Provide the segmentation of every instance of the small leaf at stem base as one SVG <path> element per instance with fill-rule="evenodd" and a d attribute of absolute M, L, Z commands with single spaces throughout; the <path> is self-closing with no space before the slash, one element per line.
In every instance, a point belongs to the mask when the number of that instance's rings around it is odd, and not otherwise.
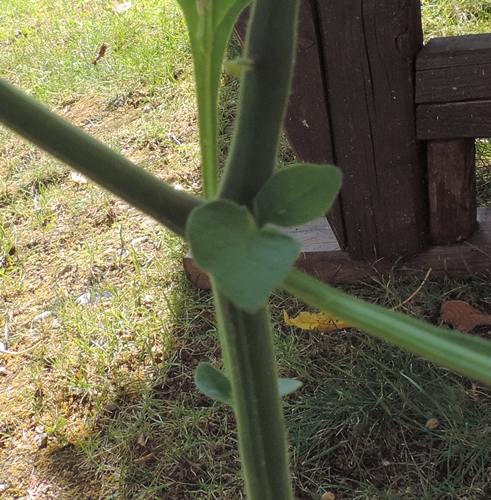
<path fill-rule="evenodd" d="M 278 384 L 280 397 L 286 396 L 287 395 L 295 391 L 299 388 L 300 388 L 302 384 L 303 383 L 298 380 L 285 378 L 282 378 L 278 379 Z"/>
<path fill-rule="evenodd" d="M 229 380 L 223 372 L 217 369 L 210 364 L 205 362 L 200 362 L 195 374 L 195 381 L 196 385 L 201 392 L 207 396 L 223 403 L 231 405 L 233 401 L 231 384 Z"/>

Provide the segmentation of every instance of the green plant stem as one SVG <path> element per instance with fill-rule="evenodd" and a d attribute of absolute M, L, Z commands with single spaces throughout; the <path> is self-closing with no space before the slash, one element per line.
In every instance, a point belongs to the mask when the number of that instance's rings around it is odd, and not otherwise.
<path fill-rule="evenodd" d="M 198 112 L 198 118 L 200 141 L 202 163 L 203 193 L 205 200 L 211 200 L 216 197 L 218 186 L 218 109 L 217 111 L 218 93 L 214 90 L 218 88 L 218 84 L 212 82 L 212 76 L 211 71 L 204 71 L 206 77 L 204 81 L 198 83 L 197 88 Z M 210 55 L 206 62 L 211 67 Z"/>
<path fill-rule="evenodd" d="M 289 95 L 293 70 L 296 42 L 298 0 L 256 0 L 253 5 L 246 43 L 244 57 L 251 61 L 251 68 L 244 73 L 239 98 L 237 123 L 220 191 L 220 196 L 247 206 L 252 210 L 253 199 L 261 187 L 272 174 L 274 169 L 279 139 Z"/>
<path fill-rule="evenodd" d="M 246 484 L 246 491 L 248 500 L 293 500 L 293 496 L 289 471 L 286 435 L 278 386 L 278 376 L 273 347 L 272 333 L 267 311 L 264 307 L 254 314 L 249 314 L 239 309 L 228 300 L 212 280 L 218 320 L 219 333 L 226 373 L 231 383 L 234 402 L 234 409 L 237 421 L 239 448 Z"/>
<path fill-rule="evenodd" d="M 333 288 L 316 280 L 297 270 L 293 270 L 280 287 L 299 298 L 311 306 L 327 311 L 334 316 L 362 330 L 450 369 L 491 385 L 491 343 L 480 338 L 468 335 L 452 330 L 445 330 L 426 324 L 421 321 L 361 300 Z"/>
<path fill-rule="evenodd" d="M 185 237 L 185 226 L 191 210 L 203 202 L 188 194 L 178 191 L 131 162 L 123 156 L 86 134 L 81 130 L 65 121 L 34 100 L 6 82 L 0 79 L 0 120 L 8 127 L 110 191 L 154 218 L 181 236 Z"/>

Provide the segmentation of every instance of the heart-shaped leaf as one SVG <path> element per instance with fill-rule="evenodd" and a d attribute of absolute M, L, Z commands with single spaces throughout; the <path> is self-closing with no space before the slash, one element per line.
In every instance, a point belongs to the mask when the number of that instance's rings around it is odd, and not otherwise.
<path fill-rule="evenodd" d="M 299 388 L 302 384 L 303 383 L 298 380 L 285 378 L 282 378 L 278 379 L 278 384 L 280 397 L 286 396 L 287 395 L 293 392 Z"/>
<path fill-rule="evenodd" d="M 328 211 L 335 199 L 341 187 L 342 179 L 341 171 L 336 167 L 329 165 L 297 164 L 280 170 L 267 181 L 257 195 L 254 201 L 254 211 L 260 227 L 268 222 L 281 226 L 292 226 L 304 224 L 324 215 Z"/>
<path fill-rule="evenodd" d="M 236 305 L 247 312 L 254 313 L 265 304 L 270 293 L 287 276 L 300 252 L 300 244 L 294 239 L 271 228 L 258 229 L 254 219 L 247 208 L 226 200 L 217 200 L 201 206 L 192 212 L 188 220 L 186 232 L 195 261 L 203 269 L 214 277 L 223 293 Z"/>
<path fill-rule="evenodd" d="M 231 405 L 233 401 L 231 384 L 229 380 L 223 372 L 217 369 L 210 364 L 205 362 L 200 362 L 195 374 L 195 383 L 199 390 L 207 396 L 211 398 L 222 402 Z"/>

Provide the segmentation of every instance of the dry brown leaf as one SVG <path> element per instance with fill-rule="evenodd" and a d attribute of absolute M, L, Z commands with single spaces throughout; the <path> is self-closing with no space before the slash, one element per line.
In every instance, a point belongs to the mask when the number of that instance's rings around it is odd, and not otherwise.
<path fill-rule="evenodd" d="M 351 325 L 331 316 L 330 314 L 326 312 L 314 313 L 302 312 L 294 318 L 290 318 L 284 310 L 284 320 L 286 324 L 296 326 L 304 330 L 331 331 L 343 329 L 352 327 Z"/>
<path fill-rule="evenodd" d="M 137 440 L 137 444 L 142 447 L 146 447 L 147 438 L 146 437 L 144 433 L 141 433 L 138 438 Z"/>
<path fill-rule="evenodd" d="M 479 325 L 491 325 L 491 315 L 484 314 L 467 303 L 463 301 L 444 301 L 441 306 L 440 313 L 440 319 L 444 322 L 463 332 L 469 332 Z"/>
<path fill-rule="evenodd" d="M 136 459 L 132 462 L 137 465 L 142 465 L 154 459 L 156 455 L 154 452 L 152 452 L 138 459 Z"/>
<path fill-rule="evenodd" d="M 103 44 L 100 46 L 98 54 L 91 64 L 96 65 L 102 57 L 104 57 L 105 54 L 108 47 L 109 46 L 105 43 L 101 43 Z"/>

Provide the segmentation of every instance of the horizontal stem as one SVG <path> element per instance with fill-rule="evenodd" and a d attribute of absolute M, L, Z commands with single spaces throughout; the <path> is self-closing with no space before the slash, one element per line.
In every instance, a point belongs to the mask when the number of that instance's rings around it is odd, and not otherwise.
<path fill-rule="evenodd" d="M 154 218 L 184 238 L 187 218 L 191 211 L 202 202 L 197 198 L 173 188 L 111 149 L 61 118 L 33 99 L 6 82 L 0 79 L 0 121 L 13 130 L 68 165 L 79 171 L 95 182 Z"/>
<path fill-rule="evenodd" d="M 311 306 L 326 311 L 335 317 L 371 334 L 452 370 L 471 377 L 491 385 L 491 342 L 453 330 L 441 329 L 405 315 L 371 304 L 342 292 L 316 280 L 297 270 L 293 270 L 280 287 L 299 298 Z"/>

